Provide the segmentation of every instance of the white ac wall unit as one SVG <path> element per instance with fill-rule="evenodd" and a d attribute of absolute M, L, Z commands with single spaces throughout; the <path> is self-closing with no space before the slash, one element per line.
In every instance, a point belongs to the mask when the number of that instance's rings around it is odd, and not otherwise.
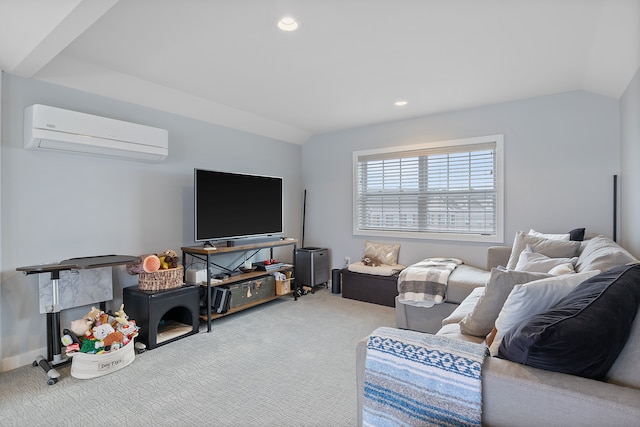
<path fill-rule="evenodd" d="M 43 150 L 153 162 L 163 161 L 168 156 L 168 130 L 93 115 L 40 104 L 36 104 L 25 108 L 24 127 L 24 147 L 28 149 Z"/>

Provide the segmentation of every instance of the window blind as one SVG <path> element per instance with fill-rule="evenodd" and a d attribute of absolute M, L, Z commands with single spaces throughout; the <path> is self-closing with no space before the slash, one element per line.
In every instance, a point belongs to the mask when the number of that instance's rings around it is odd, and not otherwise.
<path fill-rule="evenodd" d="M 478 144 L 447 146 L 381 153 L 365 154 L 357 157 L 357 190 L 355 206 L 358 230 L 377 230 L 407 232 L 443 233 L 474 235 L 495 235 L 498 227 L 497 218 L 496 142 Z"/>

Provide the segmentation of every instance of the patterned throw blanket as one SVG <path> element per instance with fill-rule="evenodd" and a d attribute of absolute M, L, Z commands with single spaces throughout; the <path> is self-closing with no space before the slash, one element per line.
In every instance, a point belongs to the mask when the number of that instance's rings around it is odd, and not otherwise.
<path fill-rule="evenodd" d="M 405 330 L 382 327 L 372 333 L 368 342 L 364 381 L 363 426 L 481 426 L 482 403 L 481 388 L 481 370 L 487 350 L 486 345 L 466 342 L 445 337 Z"/>
<path fill-rule="evenodd" d="M 461 260 L 453 258 L 429 258 L 412 265 L 401 271 L 398 281 L 399 302 L 406 304 L 426 307 L 430 307 L 443 302 L 445 298 L 448 279 L 452 271 L 459 265 L 463 263 Z"/>

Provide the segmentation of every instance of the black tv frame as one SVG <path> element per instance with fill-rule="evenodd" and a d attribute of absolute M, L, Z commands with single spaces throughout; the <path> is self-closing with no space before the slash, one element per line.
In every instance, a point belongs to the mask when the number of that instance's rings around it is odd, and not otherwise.
<path fill-rule="evenodd" d="M 265 241 L 279 239 L 284 227 L 284 179 L 280 177 L 254 174 L 248 174 L 198 168 L 194 168 L 194 241 L 217 244 L 222 241 L 228 241 L 229 246 L 235 245 L 238 239 L 247 239 Z"/>

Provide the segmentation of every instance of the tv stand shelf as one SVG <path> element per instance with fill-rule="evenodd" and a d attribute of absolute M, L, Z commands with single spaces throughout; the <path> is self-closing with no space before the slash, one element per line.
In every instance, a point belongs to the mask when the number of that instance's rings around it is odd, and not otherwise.
<path fill-rule="evenodd" d="M 277 247 L 293 246 L 293 277 L 295 277 L 295 257 L 298 239 L 283 239 L 279 240 L 242 245 L 214 247 L 194 246 L 181 248 L 183 265 L 187 265 L 186 259 L 188 255 L 206 262 L 207 269 L 206 298 L 207 304 L 206 309 L 206 313 L 202 318 L 207 321 L 207 332 L 211 332 L 211 320 L 261 304 L 274 300 L 283 295 L 277 295 L 271 296 L 231 309 L 224 314 L 211 313 L 211 307 L 212 287 L 231 284 L 268 275 L 275 271 L 280 271 L 292 268 L 284 268 L 279 270 L 267 271 L 262 271 L 258 270 L 235 275 L 223 280 L 219 283 L 211 284 L 210 280 L 211 276 L 211 258 L 217 255 L 250 251 L 250 250 L 271 249 L 270 258 L 273 258 L 273 249 Z M 297 295 L 294 284 L 294 298 L 297 299 Z"/>
<path fill-rule="evenodd" d="M 284 296 L 285 295 L 275 295 L 269 297 L 251 302 L 241 306 L 229 309 L 226 313 L 222 314 L 215 313 L 211 314 L 211 320 L 212 320 L 232 314 L 264 303 L 269 302 Z M 207 316 L 202 314 L 200 319 L 207 320 Z"/>

